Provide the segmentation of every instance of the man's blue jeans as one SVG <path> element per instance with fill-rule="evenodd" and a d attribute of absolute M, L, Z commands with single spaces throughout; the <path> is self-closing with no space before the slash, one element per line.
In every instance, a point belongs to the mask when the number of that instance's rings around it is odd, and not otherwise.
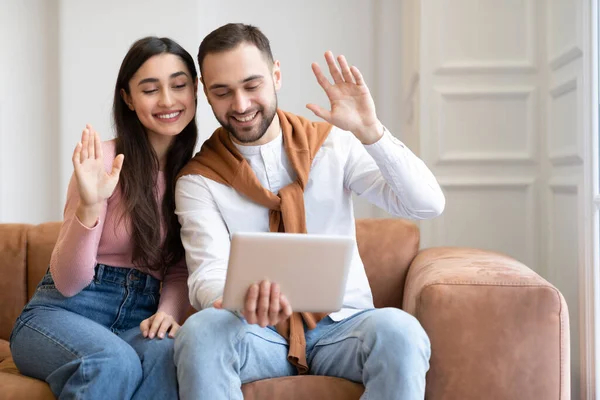
<path fill-rule="evenodd" d="M 361 399 L 384 400 L 388 399 L 423 400 L 425 391 L 425 375 L 429 368 L 430 341 L 416 318 L 398 309 L 386 308 L 364 311 L 338 322 L 328 317 L 319 322 L 316 328 L 305 332 L 307 345 L 307 358 L 310 374 L 339 377 L 364 384 L 366 389 Z M 286 340 L 271 327 L 264 328 L 246 323 L 244 319 L 229 311 L 210 308 L 192 315 L 178 332 L 175 341 L 175 359 L 181 399 L 242 399 L 241 384 L 267 378 L 297 375 L 296 368 L 287 361 L 288 346 Z"/>
<path fill-rule="evenodd" d="M 173 355 L 174 339 L 148 339 L 141 336 L 139 323 L 156 312 L 159 298 L 160 282 L 151 276 L 134 269 L 97 265 L 93 282 L 75 296 L 67 298 L 61 295 L 48 271 L 39 284 L 34 295 L 16 321 L 10 340 L 11 351 L 16 365 L 22 374 L 47 381 L 53 393 L 60 399 L 177 399 L 177 383 Z"/>

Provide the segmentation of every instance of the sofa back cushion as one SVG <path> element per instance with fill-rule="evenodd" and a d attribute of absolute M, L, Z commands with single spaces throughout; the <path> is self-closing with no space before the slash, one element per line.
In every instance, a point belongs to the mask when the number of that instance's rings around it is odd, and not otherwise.
<path fill-rule="evenodd" d="M 27 299 L 31 298 L 38 284 L 44 275 L 48 267 L 53 249 L 57 239 L 62 222 L 49 222 L 31 227 L 28 231 L 27 240 L 28 244 L 27 249 L 27 264 L 28 268 L 27 281 Z"/>
<path fill-rule="evenodd" d="M 377 308 L 386 307 L 392 307 L 401 308 L 405 282 L 410 264 L 417 254 L 419 249 L 420 237 L 419 229 L 413 222 L 401 219 L 358 219 L 356 225 L 357 244 L 373 294 L 374 303 Z"/>
<path fill-rule="evenodd" d="M 20 313 L 27 300 L 27 270 L 26 266 L 27 258 L 27 232 L 31 225 L 21 224 L 0 224 L 0 339 L 8 340 L 11 331 L 15 320 Z"/>
<path fill-rule="evenodd" d="M 8 340 L 14 322 L 28 300 L 33 294 L 38 283 L 47 270 L 53 248 L 58 236 L 62 222 L 49 222 L 38 225 L 16 224 L 0 224 L 0 305 L 0 339 Z M 376 307 L 401 307 L 402 303 L 404 285 L 409 265 L 418 252 L 419 242 L 419 230 L 414 223 L 399 219 L 359 219 L 356 226 L 358 247 L 371 286 Z"/>

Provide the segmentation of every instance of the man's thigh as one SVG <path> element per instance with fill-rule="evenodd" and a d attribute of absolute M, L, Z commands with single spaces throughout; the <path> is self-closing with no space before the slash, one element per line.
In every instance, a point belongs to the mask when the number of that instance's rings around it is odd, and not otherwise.
<path fill-rule="evenodd" d="M 314 343 L 309 355 L 310 374 L 341 377 L 357 382 L 363 382 L 364 377 L 363 372 L 367 358 L 376 349 L 381 353 L 376 356 L 382 359 L 386 357 L 385 347 L 393 342 L 400 341 L 413 335 L 415 331 L 419 332 L 420 326 L 414 317 L 402 310 L 391 308 L 365 310 L 339 322 L 334 322 L 328 316 L 322 327 L 318 325 L 315 333 L 317 337 L 312 339 L 313 332 L 308 332 L 308 339 Z M 402 357 L 402 354 L 394 354 L 393 357 Z"/>
<path fill-rule="evenodd" d="M 236 314 L 225 310 L 217 310 L 212 308 L 203 310 L 191 316 L 177 333 L 175 343 L 176 362 L 179 368 L 184 368 L 188 361 L 194 360 L 191 366 L 196 370 L 202 368 L 205 376 L 210 376 L 214 373 L 222 373 L 216 370 L 221 369 L 238 375 L 242 383 L 269 378 L 292 375 L 296 373 L 296 369 L 287 361 L 288 347 L 288 342 L 271 327 L 263 328 L 257 325 L 248 324 L 245 320 Z"/>

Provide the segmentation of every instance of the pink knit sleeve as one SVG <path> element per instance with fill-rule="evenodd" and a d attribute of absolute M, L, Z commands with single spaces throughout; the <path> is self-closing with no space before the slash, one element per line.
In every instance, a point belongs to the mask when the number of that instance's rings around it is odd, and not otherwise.
<path fill-rule="evenodd" d="M 187 284 L 188 272 L 184 256 L 180 262 L 170 267 L 167 271 L 163 279 L 163 283 L 158 311 L 162 311 L 172 316 L 180 324 L 190 306 L 188 294 L 188 288 Z"/>
<path fill-rule="evenodd" d="M 69 183 L 66 203 L 64 208 L 63 223 L 50 260 L 50 270 L 57 289 L 65 296 L 69 297 L 75 295 L 88 285 L 94 279 L 94 269 L 97 261 L 99 245 L 107 213 L 108 201 L 104 202 L 97 223 L 90 229 L 81 223 L 75 214 L 80 200 L 76 178 L 73 174 Z M 111 140 L 102 143 L 104 156 L 104 166 L 106 171 L 110 172 L 115 155 L 115 142 Z"/>
<path fill-rule="evenodd" d="M 50 270 L 57 289 L 65 296 L 69 297 L 75 295 L 88 285 L 93 280 L 98 248 L 107 209 L 107 202 L 103 205 L 101 213 L 95 226 L 91 228 L 84 226 L 75 215 L 79 201 L 79 194 L 76 179 L 72 174 L 67 193 L 67 199 L 64 210 L 64 220 L 51 257 Z"/>

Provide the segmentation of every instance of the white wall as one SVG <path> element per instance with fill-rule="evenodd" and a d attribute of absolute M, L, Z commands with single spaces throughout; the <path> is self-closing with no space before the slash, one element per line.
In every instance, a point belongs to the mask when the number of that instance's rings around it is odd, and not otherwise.
<path fill-rule="evenodd" d="M 59 182 L 56 168 L 62 159 L 57 151 L 58 113 L 57 99 L 59 90 L 58 73 L 58 54 L 56 2 L 51 0 L 28 0 L 24 1 L 2 1 L 0 11 L 0 35 L 3 39 L 0 63 L 0 222 L 38 222 L 60 218 L 59 194 Z"/>
<path fill-rule="evenodd" d="M 584 188 L 583 152 L 585 91 L 582 87 L 583 57 L 583 0 L 514 0 L 492 1 L 456 0 L 452 2 L 422 1 L 421 6 L 421 61 L 420 148 L 423 159 L 432 169 L 446 193 L 446 210 L 440 218 L 421 223 L 423 246 L 451 245 L 475 247 L 504 252 L 523 262 L 545 277 L 561 291 L 569 306 L 571 342 L 572 399 L 579 399 L 587 390 L 594 363 L 588 330 L 589 316 L 584 315 L 585 302 L 594 300 L 584 294 L 584 258 L 593 251 L 583 245 L 588 222 L 584 219 Z"/>
<path fill-rule="evenodd" d="M 105 140 L 113 137 L 111 112 L 114 84 L 122 58 L 135 40 L 146 35 L 170 36 L 184 46 L 195 58 L 200 41 L 208 33 L 226 22 L 244 22 L 259 26 L 270 39 L 275 57 L 281 61 L 284 83 L 279 98 L 281 108 L 311 117 L 304 104 L 311 102 L 327 105 L 326 97 L 314 78 L 310 66 L 314 60 L 324 65 L 323 53 L 327 50 L 345 54 L 350 62 L 359 67 L 371 89 L 378 105 L 382 103 L 380 116 L 392 131 L 399 135 L 398 111 L 400 47 L 397 40 L 400 30 L 397 24 L 399 8 L 393 0 L 367 2 L 358 0 L 317 1 L 232 1 L 216 3 L 196 0 L 184 0 L 170 4 L 167 11 L 164 1 L 152 0 L 108 1 L 76 0 L 3 0 L 0 18 L 0 33 L 15 40 L 5 41 L 5 54 L 18 54 L 10 60 L 3 59 L 0 65 L 2 84 L 0 91 L 0 150 L 3 156 L 0 160 L 0 221 L 37 223 L 61 218 L 66 190 L 72 171 L 70 157 L 86 123 L 92 123 Z M 200 95 L 197 118 L 202 142 L 218 125 L 205 99 Z M 355 214 L 360 217 L 382 216 L 371 206 L 358 200 Z M 40 145 L 37 150 L 31 150 L 34 143 Z"/>
<path fill-rule="evenodd" d="M 540 104 L 539 49 L 544 43 L 539 41 L 537 17 L 541 2 L 516 0 L 497 2 L 487 1 L 460 0 L 451 2 L 424 1 L 421 5 L 420 112 L 420 154 L 434 172 L 447 195 L 447 206 L 441 218 L 422 223 L 423 246 L 448 245 L 469 246 L 505 252 L 539 271 L 538 201 L 539 181 Z"/>
<path fill-rule="evenodd" d="M 584 328 L 587 317 L 582 312 L 584 308 L 584 283 L 580 281 L 584 270 L 584 229 L 586 225 L 583 212 L 585 203 L 583 192 L 584 181 L 583 158 L 584 118 L 584 96 L 585 90 L 582 86 L 583 70 L 583 0 L 553 0 L 548 2 L 545 24 L 544 56 L 541 61 L 546 90 L 543 95 L 545 109 L 542 148 L 542 186 L 541 201 L 545 208 L 540 231 L 544 245 L 543 258 L 546 269 L 546 277 L 557 286 L 567 301 L 571 325 L 572 399 L 586 398 L 588 377 L 584 368 L 591 355 L 585 347 L 587 333 Z"/>
<path fill-rule="evenodd" d="M 103 1 L 81 0 L 0 0 L 0 36 L 5 38 L 0 63 L 0 222 L 37 223 L 61 218 L 65 192 L 72 170 L 70 155 L 86 122 L 92 123 L 106 140 L 113 136 L 110 112 L 115 80 L 121 60 L 132 42 L 145 35 L 170 36 L 184 46 L 195 58 L 200 40 L 209 32 L 225 22 L 245 22 L 259 26 L 271 40 L 274 56 L 282 62 L 283 86 L 279 96 L 281 107 L 310 117 L 306 102 L 327 103 L 309 68 L 312 61 L 323 63 L 322 53 L 329 49 L 342 54 L 361 69 L 373 93 L 381 120 L 431 167 L 446 192 L 447 206 L 443 217 L 422 224 L 422 246 L 461 245 L 486 248 L 511 254 L 545 276 L 561 290 L 570 306 L 573 371 L 573 398 L 578 398 L 585 381 L 580 365 L 590 364 L 587 353 L 589 337 L 578 329 L 588 321 L 579 309 L 585 282 L 580 269 L 588 250 L 582 242 L 587 224 L 582 213 L 583 135 L 584 80 L 581 72 L 590 55 L 585 43 L 585 6 L 593 0 L 554 0 L 452 1 L 384 0 L 226 1 L 182 0 L 168 4 L 158 0 Z M 202 141 L 218 126 L 206 102 L 200 97 L 197 118 Z M 360 217 L 386 216 L 368 205 L 358 201 L 356 214 Z"/>
<path fill-rule="evenodd" d="M 136 0 L 124 2 L 115 0 L 102 1 L 58 0 L 58 8 L 60 27 L 59 41 L 60 53 L 60 79 L 61 87 L 59 101 L 60 129 L 59 139 L 61 153 L 59 175 L 60 204 L 64 203 L 67 186 L 73 169 L 71 161 L 71 155 L 86 123 L 91 123 L 98 131 L 104 140 L 114 137 L 111 114 L 114 87 L 122 59 L 133 42 L 142 37 L 150 35 L 165 36 L 173 38 L 193 55 L 198 42 L 197 25 L 197 11 L 199 3 L 193 0 L 182 0 L 167 6 L 163 0 Z"/>
<path fill-rule="evenodd" d="M 396 85 L 392 85 L 389 89 L 395 91 L 398 96 L 397 101 L 393 103 L 395 108 L 394 114 L 400 117 L 398 130 L 402 140 L 415 154 L 420 155 L 420 112 L 421 72 L 420 66 L 421 46 L 420 32 L 421 28 L 421 6 L 419 0 L 398 1 L 395 5 L 401 9 L 397 12 L 392 12 L 391 15 L 401 15 L 401 23 L 393 22 L 394 27 L 400 25 L 401 32 L 395 34 L 396 42 L 400 38 L 399 50 L 401 56 L 393 58 L 401 60 L 399 65 L 394 68 L 395 74 L 391 70 L 389 76 L 400 75 L 400 91 Z"/>
<path fill-rule="evenodd" d="M 374 18 L 378 10 L 379 2 L 370 2 L 358 0 L 347 0 L 325 1 L 320 0 L 286 1 L 257 0 L 253 1 L 237 0 L 224 3 L 228 6 L 198 8 L 199 33 L 197 38 L 202 38 L 218 27 L 229 22 L 241 22 L 258 26 L 270 40 L 274 57 L 280 61 L 282 73 L 282 88 L 278 93 L 279 107 L 312 118 L 317 118 L 304 106 L 308 103 L 315 103 L 325 106 L 329 105 L 325 94 L 316 81 L 310 66 L 312 62 L 317 62 L 326 70 L 323 53 L 328 50 L 345 55 L 349 63 L 358 67 L 376 97 L 378 82 L 374 77 L 380 61 L 376 53 L 379 44 L 375 42 Z M 204 136 L 218 126 L 207 106 L 199 109 L 200 131 Z M 355 198 L 355 214 L 359 217 L 379 216 L 379 212 L 368 203 Z M 391 1 L 383 2 L 383 6 Z M 377 103 L 383 103 L 383 98 Z"/>

